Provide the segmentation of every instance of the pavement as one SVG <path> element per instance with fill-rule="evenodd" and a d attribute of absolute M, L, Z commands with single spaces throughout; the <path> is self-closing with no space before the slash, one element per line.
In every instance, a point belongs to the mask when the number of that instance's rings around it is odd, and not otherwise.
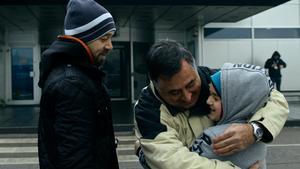
<path fill-rule="evenodd" d="M 300 167 L 300 128 L 298 127 L 285 127 L 278 137 L 271 143 L 267 145 L 267 165 L 268 169 L 299 169 Z"/>
<path fill-rule="evenodd" d="M 37 134 L 32 134 L 36 129 L 39 108 L 35 106 L 24 107 L 12 107 L 0 108 L 0 169 L 39 169 L 38 165 L 37 148 Z M 285 126 L 279 136 L 271 143 L 267 145 L 267 156 L 266 160 L 268 169 L 300 169 L 300 94 L 295 94 L 293 93 L 285 95 L 289 103 L 290 113 Z M 135 137 L 132 132 L 117 132 L 116 135 L 120 141 L 117 149 L 120 169 L 143 169 L 138 162 L 138 158 L 133 153 Z M 15 134 L 17 133 L 24 133 L 22 134 Z"/>
<path fill-rule="evenodd" d="M 37 136 L 36 134 L 0 134 L 0 169 L 39 169 L 38 162 Z M 132 132 L 121 132 L 116 134 L 116 136 L 119 140 L 119 144 L 117 150 L 120 169 L 143 169 L 138 162 L 138 158 L 134 154 L 134 143 L 136 139 Z"/>
<path fill-rule="evenodd" d="M 37 148 L 37 139 L 36 134 L 0 134 L 0 169 L 39 169 L 38 165 Z M 267 145 L 267 156 L 266 160 L 268 169 L 300 169 L 300 127 L 284 127 L 284 128 L 278 137 L 271 143 Z M 131 133 L 116 133 L 119 140 L 118 153 L 118 157 L 119 161 L 120 169 L 142 169 L 139 163 L 137 158 L 134 154 L 133 148 L 133 144 L 135 140 L 135 136 Z"/>

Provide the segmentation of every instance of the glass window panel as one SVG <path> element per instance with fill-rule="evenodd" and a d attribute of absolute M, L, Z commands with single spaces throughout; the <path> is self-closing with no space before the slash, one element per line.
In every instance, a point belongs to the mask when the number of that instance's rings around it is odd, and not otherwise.
<path fill-rule="evenodd" d="M 13 48 L 11 49 L 12 79 L 12 99 L 15 100 L 32 100 L 33 98 L 33 49 L 31 48 Z"/>
<path fill-rule="evenodd" d="M 300 38 L 300 28 L 258 28 L 254 29 L 254 37 L 260 39 L 264 39 L 281 38 Z"/>
<path fill-rule="evenodd" d="M 204 31 L 204 38 L 209 39 L 250 39 L 251 37 L 251 28 L 205 28 Z"/>
<path fill-rule="evenodd" d="M 148 51 L 149 51 L 150 45 L 149 43 L 138 42 L 134 42 L 133 45 L 134 63 L 134 99 L 136 99 L 137 100 L 139 96 L 141 91 L 144 87 L 148 85 L 149 81 L 147 75 L 146 61 L 145 57 Z"/>
<path fill-rule="evenodd" d="M 129 79 L 130 77 L 128 71 L 129 73 L 129 64 L 130 58 L 126 51 L 125 45 L 114 45 L 114 49 L 106 56 L 106 61 L 103 67 L 104 72 L 106 72 L 106 77 L 104 82 L 106 85 L 108 89 L 109 95 L 113 98 L 128 98 L 129 96 Z"/>

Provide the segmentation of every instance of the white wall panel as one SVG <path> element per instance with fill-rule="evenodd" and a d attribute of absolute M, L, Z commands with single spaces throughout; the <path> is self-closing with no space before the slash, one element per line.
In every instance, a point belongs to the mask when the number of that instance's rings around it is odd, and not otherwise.
<path fill-rule="evenodd" d="M 299 76 L 300 72 L 299 65 L 300 67 L 300 40 L 281 40 L 279 41 L 278 42 L 278 50 L 281 54 L 281 58 L 287 63 L 287 67 L 281 71 L 282 73 L 282 90 L 300 90 L 300 80 Z"/>
<path fill-rule="evenodd" d="M 254 40 L 254 44 L 253 51 L 254 60 L 253 64 L 257 65 L 264 66 L 265 61 L 269 58 L 270 58 L 272 54 L 276 49 L 277 51 L 278 46 L 277 42 L 273 40 Z"/>
<path fill-rule="evenodd" d="M 212 68 L 220 68 L 227 60 L 228 62 L 228 51 L 229 53 L 228 45 L 228 41 L 224 40 L 208 40 L 203 42 L 203 65 Z"/>
<path fill-rule="evenodd" d="M 229 41 L 229 45 L 228 50 L 229 48 L 228 62 L 237 63 L 250 63 L 252 62 L 251 57 L 251 40 L 231 40 L 233 41 Z"/>
<path fill-rule="evenodd" d="M 256 27 L 288 27 L 299 26 L 299 5 L 294 3 L 288 3 L 270 9 L 261 13 L 257 14 L 258 15 L 253 16 L 253 26 Z"/>
<path fill-rule="evenodd" d="M 220 68 L 225 62 L 240 63 L 251 63 L 251 40 L 205 40 L 204 43 L 203 65 L 208 66 L 214 68 Z"/>

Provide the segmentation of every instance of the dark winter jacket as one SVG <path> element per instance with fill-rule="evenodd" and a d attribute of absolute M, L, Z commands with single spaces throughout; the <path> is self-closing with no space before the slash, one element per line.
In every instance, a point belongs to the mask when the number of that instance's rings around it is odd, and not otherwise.
<path fill-rule="evenodd" d="M 286 63 L 281 59 L 279 58 L 281 57 L 279 53 L 276 51 L 275 51 L 272 56 L 272 57 L 268 59 L 265 63 L 265 66 L 264 66 L 269 72 L 269 76 L 272 78 L 277 78 L 281 77 L 281 67 L 282 65 L 284 69 L 286 67 Z"/>
<path fill-rule="evenodd" d="M 40 105 L 40 113 L 38 131 L 38 149 L 40 169 L 118 169 L 118 163 L 116 153 L 115 137 L 113 131 L 111 110 L 109 97 L 105 87 L 102 82 L 104 73 L 91 64 L 92 59 L 91 54 L 86 45 L 75 40 L 61 37 L 52 44 L 43 54 L 40 65 L 40 78 L 39 85 L 42 90 L 42 95 Z"/>

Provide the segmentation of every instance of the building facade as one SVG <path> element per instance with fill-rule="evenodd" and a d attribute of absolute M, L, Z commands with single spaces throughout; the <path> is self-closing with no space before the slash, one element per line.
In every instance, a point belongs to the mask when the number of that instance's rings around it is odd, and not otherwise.
<path fill-rule="evenodd" d="M 235 62 L 250 63 L 262 66 L 263 67 L 266 60 L 271 57 L 273 52 L 277 51 L 281 54 L 281 58 L 287 63 L 287 68 L 282 69 L 282 81 L 281 90 L 285 92 L 291 92 L 300 91 L 300 79 L 297 77 L 300 72 L 298 68 L 300 61 L 300 5 L 299 0 L 293 0 L 273 8 L 262 12 L 251 17 L 242 20 L 236 23 L 211 23 L 204 26 L 202 35 L 203 39 L 203 48 L 200 59 L 200 64 L 207 65 L 214 67 L 220 67 L 225 62 Z"/>
<path fill-rule="evenodd" d="M 299 0 L 294 0 L 285 4 L 286 0 L 240 2 L 236 0 L 224 1 L 219 0 L 206 2 L 200 1 L 183 2 L 175 0 L 171 2 L 166 0 L 146 2 L 123 0 L 100 1 L 112 14 L 117 24 L 118 30 L 113 38 L 114 50 L 109 54 L 104 68 L 108 75 L 106 81 L 112 100 L 114 123 L 116 127 L 123 128 L 133 127 L 134 115 L 132 111 L 132 106 L 138 98 L 139 93 L 148 83 L 145 67 L 144 57 L 151 45 L 161 39 L 173 39 L 183 44 L 192 52 L 198 64 L 218 68 L 225 62 L 241 62 L 262 65 L 275 49 L 282 54 L 282 58 L 287 62 L 288 66 L 283 72 L 282 90 L 291 91 L 300 91 L 300 80 L 296 79 L 298 58 L 300 51 L 300 9 Z M 39 74 L 39 63 L 41 54 L 59 34 L 63 34 L 63 26 L 66 1 L 28 1 L 12 0 L 5 3 L 1 2 L 0 13 L 0 100 L 10 106 L 27 105 L 38 105 L 42 93 L 37 85 Z"/>

